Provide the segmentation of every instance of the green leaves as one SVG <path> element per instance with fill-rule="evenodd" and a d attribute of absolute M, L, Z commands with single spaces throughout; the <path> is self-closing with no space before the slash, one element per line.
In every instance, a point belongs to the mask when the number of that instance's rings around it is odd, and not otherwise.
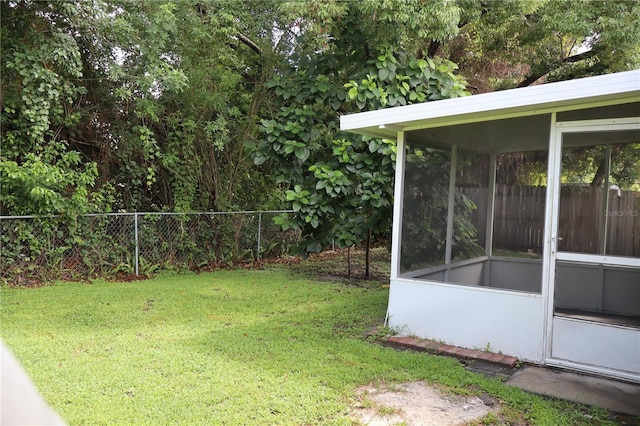
<path fill-rule="evenodd" d="M 3 207 L 13 214 L 20 215 L 35 215 L 58 214 L 75 216 L 87 212 L 90 206 L 86 190 L 94 185 L 97 175 L 97 168 L 95 164 L 89 164 L 83 168 L 76 167 L 80 164 L 80 157 L 77 152 L 63 152 L 66 143 L 59 142 L 50 144 L 43 152 L 26 154 L 22 163 L 4 159 L 0 161 L 0 183 L 3 189 Z"/>
<path fill-rule="evenodd" d="M 308 169 L 313 173 L 316 180 L 315 190 L 324 190 L 328 196 L 336 197 L 342 194 L 347 194 L 351 193 L 352 183 L 351 181 L 342 171 L 333 169 L 326 165 L 313 165 Z"/>
<path fill-rule="evenodd" d="M 364 215 L 370 215 L 370 211 L 358 211 L 363 200 L 362 195 L 368 193 L 360 182 L 367 178 L 367 174 L 359 173 L 365 168 L 376 168 L 376 161 L 370 158 L 369 146 L 360 138 L 335 138 L 338 122 L 335 108 L 344 108 L 344 101 L 354 93 L 363 106 L 372 95 L 358 91 L 358 86 L 366 86 L 375 92 L 375 82 L 370 86 L 371 78 L 365 78 L 354 84 L 337 84 L 325 75 L 310 76 L 306 73 L 295 72 L 268 82 L 267 86 L 281 96 L 282 105 L 275 118 L 260 120 L 263 138 L 256 146 L 254 164 L 270 164 L 275 176 L 274 180 L 288 184 L 290 189 L 285 190 L 286 202 L 297 212 L 293 217 L 277 219 L 277 223 L 284 229 L 300 229 L 307 240 L 301 250 L 318 250 L 336 236 L 338 245 L 351 244 L 363 236 L 364 228 L 360 224 L 365 222 Z M 290 87 L 301 89 L 292 99 Z M 373 199 L 381 195 L 383 190 L 368 198 Z M 386 163 L 391 171 L 391 163 Z"/>
<path fill-rule="evenodd" d="M 488 3 L 470 2 L 465 9 L 466 23 L 461 29 L 460 40 L 463 40 L 464 49 L 455 52 L 456 60 L 466 76 L 474 76 L 474 83 L 480 91 L 490 91 L 529 85 L 544 78 L 543 82 L 564 80 L 634 69 L 640 67 L 640 56 L 637 48 L 640 44 L 640 27 L 636 24 L 640 18 L 640 6 L 638 2 L 612 0 L 607 2 L 589 1 L 569 4 L 562 0 L 536 1 L 502 1 Z M 458 48 L 453 46 L 448 50 L 452 53 Z"/>
<path fill-rule="evenodd" d="M 348 94 L 348 98 L 352 100 L 355 100 L 358 94 L 358 90 L 357 83 L 353 82 L 354 83 L 348 83 L 344 86 L 349 88 Z"/>
<path fill-rule="evenodd" d="M 68 140 L 77 140 L 88 127 L 80 125 L 85 115 L 78 107 L 79 99 L 88 92 L 79 80 L 83 77 L 83 51 L 76 38 L 78 34 L 70 30 L 80 19 L 78 12 L 87 4 L 79 2 L 72 4 L 35 2 L 19 4 L 2 3 L 2 52 L 3 106 L 1 114 L 3 148 L 0 152 L 0 204 L 3 214 L 37 215 L 58 214 L 74 218 L 92 208 L 89 193 L 96 181 L 98 173 L 97 164 L 88 160 L 69 145 Z"/>
<path fill-rule="evenodd" d="M 378 78 L 381 82 L 388 82 L 392 81 L 396 78 L 397 62 L 396 58 L 392 54 L 388 53 L 387 54 L 378 56 L 377 61 L 375 61 L 375 65 L 378 70 L 377 74 Z"/>
<path fill-rule="evenodd" d="M 263 135 L 254 152 L 254 164 L 268 167 L 275 181 L 287 185 L 286 201 L 297 213 L 294 217 L 277 222 L 285 229 L 299 229 L 307 243 L 301 249 L 310 250 L 334 240 L 340 246 L 347 246 L 361 241 L 370 228 L 386 232 L 390 223 L 395 159 L 395 142 L 338 133 L 337 109 L 344 111 L 363 111 L 448 97 L 466 95 L 464 79 L 454 76 L 455 64 L 442 60 L 407 58 L 400 60 L 389 51 L 385 51 L 349 76 L 346 83 L 335 76 L 344 74 L 346 68 L 328 69 L 326 74 L 320 73 L 324 58 L 320 57 L 305 72 L 293 71 L 270 80 L 266 85 L 279 100 L 280 107 L 275 114 L 260 122 Z"/>
<path fill-rule="evenodd" d="M 398 64 L 397 59 L 390 53 L 378 56 L 376 60 L 369 61 L 368 66 L 364 71 L 368 77 L 359 82 L 352 80 L 343 86 L 348 90 L 348 99 L 355 102 L 359 110 L 376 109 L 388 106 L 404 105 L 432 100 L 463 96 L 470 94 L 465 89 L 465 82 L 460 76 L 455 76 L 453 72 L 457 67 L 453 62 L 439 59 L 435 61 L 429 58 L 423 59 L 411 58 L 407 64 Z"/>

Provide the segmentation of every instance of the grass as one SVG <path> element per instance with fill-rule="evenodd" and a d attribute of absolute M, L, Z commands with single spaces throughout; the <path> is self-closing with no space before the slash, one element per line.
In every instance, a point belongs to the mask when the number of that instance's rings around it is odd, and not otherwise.
<path fill-rule="evenodd" d="M 379 325 L 385 313 L 388 291 L 383 281 L 367 282 L 367 287 L 351 283 L 317 281 L 279 267 L 262 270 L 217 271 L 200 274 L 166 276 L 144 281 L 125 282 L 63 283 L 37 288 L 1 288 L 1 337 L 25 367 L 49 403 L 71 425 L 124 424 L 353 424 L 349 411 L 356 403 L 356 387 L 367 384 L 424 380 L 455 393 L 487 393 L 505 402 L 497 424 L 600 424 L 608 418 L 608 413 L 565 402 L 545 399 L 502 384 L 497 380 L 468 371 L 454 359 L 388 348 L 365 336 L 372 326 Z"/>

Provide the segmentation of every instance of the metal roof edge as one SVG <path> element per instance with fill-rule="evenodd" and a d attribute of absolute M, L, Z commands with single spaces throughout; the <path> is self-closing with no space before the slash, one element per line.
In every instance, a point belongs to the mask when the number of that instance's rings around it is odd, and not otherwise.
<path fill-rule="evenodd" d="M 628 94 L 624 97 L 640 96 L 640 69 L 623 72 L 551 83 L 463 97 L 390 108 L 340 116 L 340 130 L 369 134 L 372 127 L 388 126 L 425 120 L 441 119 L 451 117 L 475 116 L 493 111 L 497 114 L 518 111 L 535 110 L 541 108 L 552 108 L 555 104 L 559 107 L 581 102 L 592 101 L 602 98 L 614 98 L 619 95 Z M 390 135 L 396 132 L 380 131 Z M 362 132 L 367 127 L 369 131 Z"/>

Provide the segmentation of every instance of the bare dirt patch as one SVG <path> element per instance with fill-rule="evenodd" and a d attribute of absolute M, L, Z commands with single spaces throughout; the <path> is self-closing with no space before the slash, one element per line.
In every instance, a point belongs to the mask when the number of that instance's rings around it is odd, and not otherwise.
<path fill-rule="evenodd" d="M 410 426 L 424 426 L 428 425 L 449 426 L 460 425 L 479 420 L 491 413 L 497 414 L 497 407 L 493 407 L 493 402 L 489 401 L 489 406 L 481 398 L 474 396 L 464 396 L 448 395 L 422 382 L 411 382 L 398 385 L 374 386 L 366 386 L 359 389 L 359 396 L 360 404 L 352 412 L 354 419 L 365 425 L 376 426 L 388 426 L 400 424 Z"/>

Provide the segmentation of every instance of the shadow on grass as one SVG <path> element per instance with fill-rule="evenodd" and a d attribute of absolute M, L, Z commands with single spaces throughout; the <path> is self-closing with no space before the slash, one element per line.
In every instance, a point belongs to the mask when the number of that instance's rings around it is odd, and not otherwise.
<path fill-rule="evenodd" d="M 377 247 L 370 250 L 370 277 L 365 279 L 366 265 L 366 251 L 362 248 L 352 248 L 349 256 L 349 249 L 328 250 L 318 254 L 313 254 L 299 262 L 290 265 L 290 271 L 321 280 L 343 282 L 366 286 L 368 282 L 383 281 L 388 283 L 390 271 L 390 253 L 387 247 Z M 349 257 L 352 259 L 349 266 Z"/>
<path fill-rule="evenodd" d="M 365 331 L 381 322 L 387 296 L 381 291 L 363 290 L 351 287 L 359 293 L 345 301 L 338 294 L 333 300 L 311 301 L 273 313 L 262 313 L 263 318 L 248 324 L 229 325 L 223 329 L 205 331 L 195 338 L 182 340 L 181 344 L 197 353 L 197 357 L 224 358 L 228 368 L 239 369 L 235 374 L 245 376 L 245 385 L 261 396 L 261 405 L 241 421 L 266 421 L 275 424 L 290 422 L 298 424 L 320 424 L 347 420 L 345 414 L 355 398 L 355 389 L 364 384 L 380 382 L 400 382 L 410 380 L 446 381 L 457 386 L 469 381 L 469 374 L 456 360 L 411 352 L 399 353 L 391 348 L 378 345 L 364 337 Z M 226 398 L 234 399 L 234 392 L 225 390 Z M 335 290 L 349 292 L 349 287 L 339 287 Z"/>

